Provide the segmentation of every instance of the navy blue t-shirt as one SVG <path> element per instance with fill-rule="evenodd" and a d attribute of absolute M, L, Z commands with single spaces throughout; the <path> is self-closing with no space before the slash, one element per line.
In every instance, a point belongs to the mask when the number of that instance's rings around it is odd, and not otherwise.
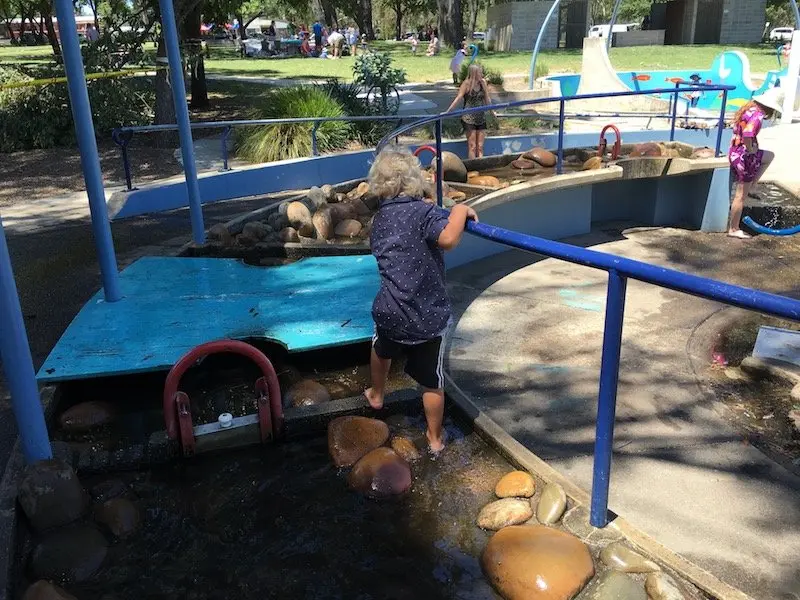
<path fill-rule="evenodd" d="M 448 216 L 436 206 L 414 198 L 403 196 L 382 201 L 374 218 L 370 236 L 371 250 L 377 261 L 380 275 L 380 288 L 373 304 L 372 313 L 377 328 L 382 335 L 401 343 L 419 343 L 442 335 L 451 317 L 451 308 L 445 285 L 444 255 L 437 243 L 439 236 L 448 223 Z"/>
<path fill-rule="evenodd" d="M 321 36 L 322 34 L 323 26 L 319 23 L 315 23 L 312 27 L 313 32 L 315 36 Z"/>

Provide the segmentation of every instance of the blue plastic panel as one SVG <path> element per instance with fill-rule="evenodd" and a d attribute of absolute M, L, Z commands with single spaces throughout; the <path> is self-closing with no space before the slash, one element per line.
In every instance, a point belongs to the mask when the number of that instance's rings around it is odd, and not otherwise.
<path fill-rule="evenodd" d="M 169 369 L 185 352 L 202 343 L 220 339 L 264 338 L 276 341 L 292 352 L 297 352 L 364 341 L 372 336 L 371 305 L 379 284 L 377 267 L 373 256 L 343 256 L 305 259 L 285 266 L 253 267 L 234 259 L 204 258 L 148 257 L 139 259 L 120 274 L 124 299 L 112 304 L 106 303 L 101 293 L 96 294 L 76 316 L 39 371 L 38 381 L 47 382 Z"/>

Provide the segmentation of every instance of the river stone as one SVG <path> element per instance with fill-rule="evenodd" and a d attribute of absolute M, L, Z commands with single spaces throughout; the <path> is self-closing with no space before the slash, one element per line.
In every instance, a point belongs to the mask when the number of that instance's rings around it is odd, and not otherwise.
<path fill-rule="evenodd" d="M 623 573 L 613 571 L 609 571 L 596 578 L 587 590 L 581 597 L 582 600 L 648 600 L 647 595 L 642 585 Z"/>
<path fill-rule="evenodd" d="M 400 457 L 409 462 L 413 462 L 421 458 L 421 454 L 413 442 L 409 439 L 403 436 L 394 436 L 391 441 L 391 447 Z"/>
<path fill-rule="evenodd" d="M 348 476 L 348 483 L 351 488 L 371 498 L 378 499 L 383 499 L 405 493 L 411 486 L 412 481 L 409 463 L 391 449 L 384 447 L 380 447 L 373 450 L 360 459 L 354 466 Z"/>
<path fill-rule="evenodd" d="M 361 231 L 363 226 L 360 222 L 354 219 L 345 219 L 336 225 L 335 230 L 336 236 L 352 238 L 357 237 Z"/>
<path fill-rule="evenodd" d="M 350 191 L 347 195 L 349 199 L 359 199 L 366 194 L 369 190 L 369 184 L 366 182 L 361 182 L 358 186 Z"/>
<path fill-rule="evenodd" d="M 519 497 L 529 498 L 533 496 L 535 489 L 535 482 L 532 476 L 526 472 L 522 471 L 513 471 L 503 476 L 496 485 L 495 490 L 496 496 L 500 498 Z"/>
<path fill-rule="evenodd" d="M 353 465 L 361 458 L 371 451 L 385 444 L 389 437 L 389 430 L 387 425 L 380 420 L 357 416 L 344 416 L 332 420 L 328 427 L 328 448 L 334 463 L 337 467 L 348 467 Z"/>
<path fill-rule="evenodd" d="M 316 381 L 309 379 L 304 379 L 293 385 L 286 394 L 284 400 L 285 405 L 295 407 L 316 405 L 326 403 L 330 401 L 331 397 L 326 387 Z"/>
<path fill-rule="evenodd" d="M 218 223 L 211 227 L 208 232 L 209 239 L 218 241 L 225 245 L 230 245 L 233 241 L 232 235 L 226 226 L 222 223 Z"/>
<path fill-rule="evenodd" d="M 520 158 L 531 160 L 546 168 L 550 168 L 556 166 L 556 155 L 540 147 L 536 147 L 531 150 L 524 153 Z"/>
<path fill-rule="evenodd" d="M 99 483 L 93 486 L 90 491 L 91 496 L 94 501 L 98 503 L 103 503 L 111 499 L 123 497 L 130 495 L 131 491 L 127 484 L 118 479 L 110 479 Z"/>
<path fill-rule="evenodd" d="M 331 184 L 325 184 L 320 188 L 323 194 L 324 199 L 329 203 L 333 203 L 338 201 L 336 192 Z"/>
<path fill-rule="evenodd" d="M 521 157 L 511 162 L 511 166 L 515 168 L 523 170 L 528 169 L 532 169 L 537 167 L 537 163 L 532 160 L 525 158 Z"/>
<path fill-rule="evenodd" d="M 619 542 L 614 542 L 605 547 L 600 553 L 600 557 L 603 562 L 614 570 L 630 573 L 644 573 L 660 571 L 660 567 L 654 562 L 646 558 Z"/>
<path fill-rule="evenodd" d="M 505 600 L 570 600 L 576 596 L 594 574 L 594 566 L 588 548 L 577 537 L 559 530 L 539 525 L 505 527 L 491 537 L 481 556 L 481 566 L 489 581 Z"/>
<path fill-rule="evenodd" d="M 453 181 L 463 183 L 467 183 L 467 170 L 463 162 L 460 157 L 453 153 L 448 151 L 442 151 L 442 178 L 446 181 Z M 433 168 L 433 172 L 436 172 L 436 158 L 431 164 Z"/>
<path fill-rule="evenodd" d="M 253 247 L 258 243 L 258 239 L 246 234 L 242 233 L 236 236 L 236 241 L 240 246 L 245 247 Z"/>
<path fill-rule="evenodd" d="M 662 572 L 655 572 L 647 575 L 645 582 L 645 589 L 650 600 L 689 600 L 689 596 L 685 594 L 678 583 L 670 576 Z"/>
<path fill-rule="evenodd" d="M 467 199 L 466 193 L 458 190 L 452 190 L 448 193 L 447 197 L 451 199 L 455 202 L 461 202 Z"/>
<path fill-rule="evenodd" d="M 646 142 L 648 143 L 636 144 L 630 154 L 630 158 L 645 157 L 659 157 L 663 155 L 663 149 L 658 143 Z"/>
<path fill-rule="evenodd" d="M 141 523 L 141 518 L 139 510 L 134 503 L 127 499 L 123 498 L 115 498 L 105 502 L 96 509 L 95 514 L 95 519 L 107 527 L 114 536 L 121 538 L 126 537 L 138 530 Z"/>
<path fill-rule="evenodd" d="M 282 229 L 280 233 L 280 240 L 285 243 L 288 242 L 300 242 L 298 232 L 295 228 L 291 227 L 287 227 Z"/>
<path fill-rule="evenodd" d="M 356 212 L 357 216 L 364 216 L 369 215 L 371 211 L 366 206 L 363 201 L 359 200 L 351 200 L 350 203 L 354 208 Z"/>
<path fill-rule="evenodd" d="M 496 177 L 492 176 L 478 176 L 468 179 L 467 183 L 473 185 L 487 187 L 499 187 L 501 184 L 500 180 Z"/>
<path fill-rule="evenodd" d="M 269 232 L 267 226 L 263 223 L 256 221 L 246 223 L 243 227 L 242 233 L 258 240 L 262 240 L 266 237 Z"/>
<path fill-rule="evenodd" d="M 82 582 L 92 577 L 101 566 L 106 556 L 108 545 L 103 535 L 94 526 L 81 525 L 77 526 L 62 528 L 51 534 L 38 544 L 31 554 L 28 566 L 33 577 L 63 583 Z"/>
<path fill-rule="evenodd" d="M 582 166 L 582 170 L 594 170 L 602 168 L 602 157 L 594 156 L 585 161 Z"/>
<path fill-rule="evenodd" d="M 108 425 L 116 418 L 117 412 L 114 406 L 110 403 L 102 401 L 90 401 L 77 404 L 64 411 L 59 418 L 60 427 L 66 432 L 71 433 L 80 433 L 85 432 Z"/>
<path fill-rule="evenodd" d="M 304 224 L 298 228 L 298 234 L 301 242 L 313 242 L 316 230 L 312 223 Z"/>
<path fill-rule="evenodd" d="M 77 600 L 76 597 L 70 594 L 63 589 L 49 582 L 40 579 L 28 587 L 22 597 L 22 600 Z"/>
<path fill-rule="evenodd" d="M 298 230 L 305 225 L 312 226 L 312 220 L 311 213 L 306 205 L 301 202 L 290 202 L 287 213 L 287 217 L 292 225 Z"/>
<path fill-rule="evenodd" d="M 477 525 L 483 529 L 490 530 L 499 530 L 506 527 L 523 523 L 529 520 L 533 513 L 529 501 L 513 498 L 505 498 L 490 503 L 482 508 L 477 518 Z"/>
<path fill-rule="evenodd" d="M 35 463 L 27 467 L 18 489 L 18 501 L 36 531 L 41 531 L 66 525 L 83 516 L 87 509 L 89 498 L 72 468 L 59 460 L 52 459 Z"/>
<path fill-rule="evenodd" d="M 715 150 L 711 148 L 707 147 L 699 147 L 694 149 L 690 157 L 692 159 L 706 159 L 715 157 Z"/>
<path fill-rule="evenodd" d="M 329 206 L 329 209 L 335 224 L 348 219 L 354 219 L 359 215 L 353 203 L 349 202 L 344 202 Z"/>
<path fill-rule="evenodd" d="M 562 517 L 567 505 L 567 497 L 563 487 L 556 483 L 551 482 L 546 485 L 539 500 L 536 511 L 537 520 L 544 525 L 551 525 L 556 523 Z"/>
<path fill-rule="evenodd" d="M 288 214 L 288 207 L 290 203 L 288 201 L 284 201 L 279 204 L 278 209 L 278 214 L 282 216 L 287 216 Z"/>
<path fill-rule="evenodd" d="M 316 233 L 317 239 L 322 239 L 327 240 L 333 237 L 334 231 L 333 219 L 330 211 L 326 206 L 325 208 L 321 208 L 314 213 L 312 220 Z"/>

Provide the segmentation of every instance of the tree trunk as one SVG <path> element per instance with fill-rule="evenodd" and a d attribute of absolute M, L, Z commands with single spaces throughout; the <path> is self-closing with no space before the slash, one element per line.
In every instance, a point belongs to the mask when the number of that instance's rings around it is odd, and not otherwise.
<path fill-rule="evenodd" d="M 397 41 L 402 41 L 402 27 L 403 9 L 401 0 L 394 0 L 394 5 L 393 3 L 392 9 L 395 13 L 395 37 Z"/>
<path fill-rule="evenodd" d="M 323 6 L 322 0 L 312 0 L 311 5 L 314 20 L 322 23 L 326 23 L 326 15 L 325 10 Z"/>
<path fill-rule="evenodd" d="M 61 58 L 61 49 L 54 25 L 49 3 L 44 3 L 41 8 L 43 16 L 44 23 L 49 41 L 56 59 L 60 62 Z"/>
<path fill-rule="evenodd" d="M 437 4 L 439 13 L 440 37 L 447 45 L 454 47 L 458 47 L 463 39 L 463 29 L 461 5 L 461 0 L 437 0 Z"/>
<path fill-rule="evenodd" d="M 476 27 L 477 18 L 479 10 L 479 4 L 478 0 L 470 0 L 470 7 L 471 11 L 469 25 L 469 29 L 467 33 L 468 37 L 472 40 L 473 32 L 475 31 Z"/>
<path fill-rule="evenodd" d="M 321 4 L 323 12 L 323 21 L 329 29 L 332 27 L 337 26 L 338 22 L 335 5 L 329 0 L 322 0 Z"/>
<path fill-rule="evenodd" d="M 155 124 L 174 124 L 176 121 L 175 109 L 171 92 L 171 86 L 167 69 L 161 69 L 156 72 L 155 81 Z M 175 132 L 164 132 L 155 134 L 156 144 L 160 147 L 174 147 L 177 138 Z M 158 66 L 166 66 L 166 48 L 163 37 L 159 38 L 156 57 Z"/>
<path fill-rule="evenodd" d="M 375 40 L 375 35 L 373 26 L 372 5 L 372 0 L 359 0 L 364 22 L 364 29 L 360 30 L 362 34 L 366 33 L 368 41 Z"/>
<path fill-rule="evenodd" d="M 190 84 L 191 100 L 190 104 L 192 108 L 205 108 L 209 105 L 207 85 L 205 77 L 204 60 L 202 53 L 202 43 L 200 39 L 201 13 L 201 5 L 197 4 L 186 16 L 182 24 L 182 37 L 188 52 L 188 61 L 190 73 Z"/>
<path fill-rule="evenodd" d="M 242 42 L 247 39 L 246 27 L 249 23 L 245 24 L 244 19 L 243 13 L 237 13 L 234 15 L 239 24 L 238 35 L 240 41 Z"/>

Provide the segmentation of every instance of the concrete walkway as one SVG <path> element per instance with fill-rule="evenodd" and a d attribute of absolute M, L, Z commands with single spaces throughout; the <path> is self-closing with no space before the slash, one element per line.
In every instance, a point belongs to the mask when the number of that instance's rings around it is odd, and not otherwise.
<path fill-rule="evenodd" d="M 710 365 L 710 350 L 697 329 L 723 308 L 713 303 L 633 281 L 628 284 L 610 507 L 663 544 L 757 599 L 800 599 L 800 573 L 796 562 L 800 551 L 800 477 L 782 468 L 750 445 L 718 412 L 719 405 L 702 392 L 697 380 Z M 607 275 L 601 271 L 515 252 L 502 254 L 454 271 L 449 277 L 458 320 L 448 348 L 448 368 L 455 381 L 501 427 L 587 491 L 591 489 L 593 445 Z M 795 261 L 800 247 L 793 239 L 760 238 L 744 245 L 726 237 L 674 229 L 626 230 L 624 225 L 608 224 L 602 230 L 568 241 L 610 253 L 738 283 L 785 293 L 800 285 L 800 272 Z"/>

